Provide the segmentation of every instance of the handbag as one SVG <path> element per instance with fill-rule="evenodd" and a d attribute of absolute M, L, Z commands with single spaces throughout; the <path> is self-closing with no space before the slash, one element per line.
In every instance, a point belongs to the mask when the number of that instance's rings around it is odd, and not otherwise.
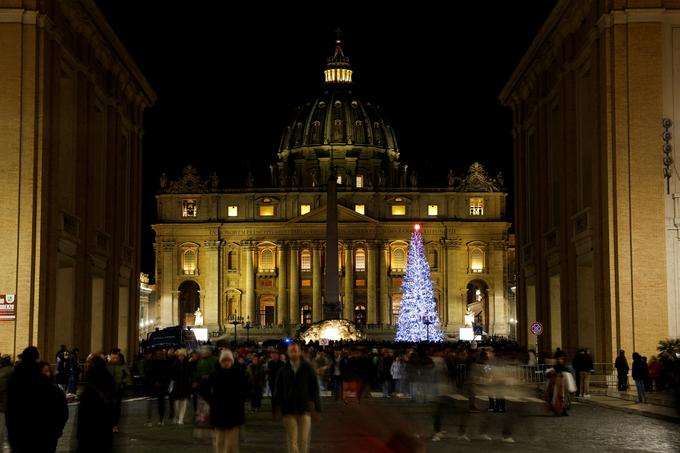
<path fill-rule="evenodd" d="M 577 388 L 575 380 L 573 376 L 570 372 L 566 371 L 565 370 L 562 374 L 564 380 L 566 385 L 565 386 L 568 392 L 573 393 L 577 392 L 578 388 Z"/>

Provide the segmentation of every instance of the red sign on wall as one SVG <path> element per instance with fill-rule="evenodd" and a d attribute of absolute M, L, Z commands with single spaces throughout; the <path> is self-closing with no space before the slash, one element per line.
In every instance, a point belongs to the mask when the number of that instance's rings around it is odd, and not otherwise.
<path fill-rule="evenodd" d="M 16 318 L 16 298 L 14 294 L 0 294 L 0 321 L 14 321 Z"/>

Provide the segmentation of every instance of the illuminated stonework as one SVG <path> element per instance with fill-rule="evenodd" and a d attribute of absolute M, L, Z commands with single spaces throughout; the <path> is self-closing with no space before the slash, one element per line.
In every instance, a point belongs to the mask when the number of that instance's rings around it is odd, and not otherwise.
<path fill-rule="evenodd" d="M 300 340 L 306 343 L 313 342 L 317 342 L 322 339 L 326 339 L 332 341 L 357 341 L 362 339 L 362 334 L 357 329 L 354 323 L 344 320 L 326 320 L 312 325 L 300 334 Z"/>

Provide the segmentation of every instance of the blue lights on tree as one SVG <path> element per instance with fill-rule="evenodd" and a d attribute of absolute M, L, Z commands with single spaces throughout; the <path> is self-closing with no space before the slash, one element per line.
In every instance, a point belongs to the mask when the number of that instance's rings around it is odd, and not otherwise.
<path fill-rule="evenodd" d="M 415 225 L 411 238 L 406 266 L 406 273 L 401 287 L 402 291 L 402 297 L 399 309 L 395 341 L 414 342 L 433 341 L 440 342 L 444 340 L 444 335 L 441 328 L 430 275 L 430 269 L 425 252 L 422 237 L 420 233 L 420 225 Z"/>

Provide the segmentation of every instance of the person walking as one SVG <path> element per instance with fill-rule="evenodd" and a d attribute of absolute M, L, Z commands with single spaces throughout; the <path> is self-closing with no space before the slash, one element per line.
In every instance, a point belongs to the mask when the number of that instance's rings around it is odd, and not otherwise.
<path fill-rule="evenodd" d="M 48 378 L 50 385 L 50 390 L 47 396 L 49 398 L 46 417 L 48 421 L 45 432 L 45 453 L 56 451 L 59 438 L 62 436 L 64 428 L 69 417 L 69 413 L 65 394 L 55 383 L 55 379 L 50 364 L 46 362 L 39 362 L 38 367 L 39 371 Z"/>
<path fill-rule="evenodd" d="M 266 373 L 260 357 L 259 355 L 253 355 L 250 365 L 248 365 L 246 373 L 248 378 L 250 393 L 250 397 L 251 407 L 253 411 L 259 411 L 261 404 L 264 389 L 266 381 Z"/>
<path fill-rule="evenodd" d="M 109 358 L 109 362 L 107 368 L 113 378 L 115 385 L 115 392 L 114 394 L 115 400 L 112 431 L 116 434 L 119 430 L 119 425 L 122 408 L 122 401 L 125 389 L 131 380 L 130 372 L 126 364 L 121 363 L 121 356 L 117 353 L 112 353 Z"/>
<path fill-rule="evenodd" d="M 630 369 L 628 362 L 625 356 L 625 350 L 620 350 L 619 354 L 616 359 L 614 366 L 617 371 L 618 391 L 628 391 L 628 373 Z"/>
<path fill-rule="evenodd" d="M 70 354 L 67 349 L 66 345 L 61 345 L 60 350 L 56 354 L 56 380 L 57 384 L 62 391 L 66 392 L 70 371 Z"/>
<path fill-rule="evenodd" d="M 275 419 L 282 415 L 287 437 L 287 453 L 309 453 L 311 422 L 312 414 L 318 414 L 321 409 L 318 382 L 312 366 L 302 358 L 302 353 L 300 345 L 292 342 L 288 347 L 288 362 L 284 364 L 278 374 L 274 388 L 273 403 Z"/>
<path fill-rule="evenodd" d="M 395 395 L 400 398 L 404 396 L 404 386 L 403 384 L 405 376 L 405 365 L 403 359 L 403 355 L 400 354 L 392 363 L 390 367 L 390 374 L 393 380 L 394 384 Z"/>
<path fill-rule="evenodd" d="M 645 381 L 648 376 L 648 367 L 645 359 L 641 355 L 636 352 L 633 353 L 632 377 L 635 382 L 638 396 L 637 403 L 645 403 L 647 402 L 645 390 Z"/>
<path fill-rule="evenodd" d="M 77 390 L 77 386 L 79 382 L 80 376 L 80 368 L 79 349 L 74 347 L 70 354 L 69 359 L 69 371 L 67 389 L 67 397 L 76 397 Z"/>
<path fill-rule="evenodd" d="M 210 406 L 210 423 L 215 433 L 214 440 L 215 453 L 239 453 L 239 438 L 240 428 L 245 422 L 245 398 L 247 391 L 247 383 L 243 367 L 235 362 L 233 354 L 230 350 L 226 349 L 221 351 L 219 359 L 219 367 L 213 372 L 208 381 L 201 388 L 201 396 Z"/>
<path fill-rule="evenodd" d="M 187 353 L 186 349 L 178 349 L 175 354 L 177 359 L 171 364 L 170 375 L 171 379 L 170 384 L 171 389 L 169 393 L 172 394 L 172 400 L 174 401 L 176 418 L 174 422 L 183 426 L 191 393 L 192 381 L 192 375 L 190 366 L 187 357 Z"/>
<path fill-rule="evenodd" d="M 85 453 L 97 452 L 108 453 L 113 452 L 113 429 L 116 417 L 117 404 L 116 385 L 114 378 L 108 370 L 106 361 L 102 355 L 89 355 L 85 365 L 87 382 L 80 397 L 76 433 L 78 441 L 78 452 Z"/>

